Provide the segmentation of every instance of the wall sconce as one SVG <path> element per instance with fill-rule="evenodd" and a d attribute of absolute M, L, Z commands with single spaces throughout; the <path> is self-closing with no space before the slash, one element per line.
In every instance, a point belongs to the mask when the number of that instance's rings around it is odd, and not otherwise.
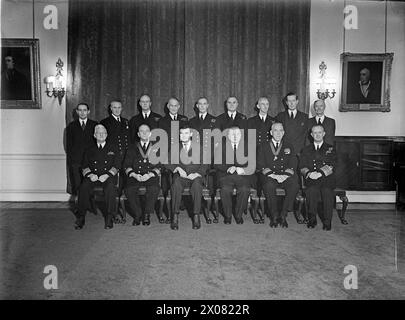
<path fill-rule="evenodd" d="M 51 75 L 45 78 L 46 87 L 46 91 L 45 91 L 48 97 L 53 97 L 58 98 L 59 104 L 60 105 L 63 98 L 65 94 L 64 79 L 64 78 L 62 73 L 63 69 L 64 62 L 59 57 L 56 63 L 56 75 L 54 76 Z"/>
<path fill-rule="evenodd" d="M 317 95 L 318 99 L 320 99 L 324 100 L 328 98 L 333 99 L 336 93 L 335 88 L 336 83 L 335 79 L 329 78 L 326 77 L 326 72 L 327 66 L 323 60 L 319 66 L 320 73 L 320 77 L 316 84 L 319 88 L 317 90 Z"/>

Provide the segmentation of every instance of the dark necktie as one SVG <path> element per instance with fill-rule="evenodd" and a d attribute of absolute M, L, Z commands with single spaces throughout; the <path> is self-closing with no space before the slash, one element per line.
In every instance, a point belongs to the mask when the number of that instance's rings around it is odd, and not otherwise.
<path fill-rule="evenodd" d="M 146 114 L 144 114 L 144 120 L 147 120 L 148 119 L 148 115 Z"/>
<path fill-rule="evenodd" d="M 122 122 L 120 121 L 120 117 L 117 117 L 117 118 L 118 123 Z"/>
<path fill-rule="evenodd" d="M 83 120 L 81 126 L 81 127 L 83 131 L 84 131 L 86 127 L 86 124 Z"/>
<path fill-rule="evenodd" d="M 321 146 L 317 145 L 316 150 L 319 151 L 320 147 Z"/>
<path fill-rule="evenodd" d="M 321 118 L 318 118 L 318 125 L 319 125 L 323 124 L 321 122 Z"/>
<path fill-rule="evenodd" d="M 278 150 L 279 144 L 277 141 L 276 145 L 275 149 L 276 147 L 276 150 Z"/>
<path fill-rule="evenodd" d="M 148 152 L 147 151 L 147 145 L 145 142 L 143 145 L 142 143 L 142 148 L 144 153 Z"/>
<path fill-rule="evenodd" d="M 203 121 L 204 119 L 203 120 L 203 115 L 200 115 L 200 120 Z"/>
<path fill-rule="evenodd" d="M 265 117 L 262 117 L 262 122 L 265 123 Z"/>
<path fill-rule="evenodd" d="M 101 144 L 100 144 L 98 149 L 101 150 L 103 149 Z"/>
<path fill-rule="evenodd" d="M 174 121 L 178 120 L 177 119 L 177 116 L 176 115 L 173 117 Z"/>
<path fill-rule="evenodd" d="M 294 115 L 293 112 L 290 112 L 290 118 L 293 119 L 294 119 Z"/>

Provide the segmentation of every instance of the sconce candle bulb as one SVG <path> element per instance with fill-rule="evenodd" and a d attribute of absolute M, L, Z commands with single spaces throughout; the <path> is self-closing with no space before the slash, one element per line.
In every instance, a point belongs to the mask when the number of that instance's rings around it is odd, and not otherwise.
<path fill-rule="evenodd" d="M 45 91 L 48 97 L 53 97 L 58 98 L 59 105 L 61 105 L 62 100 L 65 94 L 64 82 L 63 79 L 64 79 L 62 71 L 63 71 L 63 66 L 64 64 L 60 57 L 56 63 L 56 75 L 54 76 L 51 75 L 45 78 L 46 86 L 46 91 Z"/>

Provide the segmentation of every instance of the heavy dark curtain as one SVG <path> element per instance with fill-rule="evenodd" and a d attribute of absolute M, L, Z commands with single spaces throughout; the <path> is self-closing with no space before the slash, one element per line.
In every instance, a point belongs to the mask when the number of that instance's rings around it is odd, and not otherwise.
<path fill-rule="evenodd" d="M 223 112 L 225 99 L 230 95 L 238 96 L 241 111 L 249 116 L 255 114 L 254 107 L 258 96 L 270 96 L 272 116 L 283 109 L 282 98 L 288 91 L 298 92 L 300 102 L 299 109 L 308 112 L 310 0 L 301 1 L 281 0 L 207 1 L 190 0 L 128 1 L 78 1 L 69 1 L 67 122 L 71 121 L 72 110 L 80 102 L 88 102 L 94 119 L 99 120 L 106 116 L 108 103 L 113 99 L 120 99 L 123 103 L 125 116 L 129 118 L 137 112 L 137 100 L 142 93 L 151 94 L 154 110 L 163 114 L 165 104 L 170 96 L 179 97 L 183 113 L 188 116 L 194 115 L 193 107 L 198 97 L 205 96 L 210 100 L 211 113 L 217 115 Z"/>

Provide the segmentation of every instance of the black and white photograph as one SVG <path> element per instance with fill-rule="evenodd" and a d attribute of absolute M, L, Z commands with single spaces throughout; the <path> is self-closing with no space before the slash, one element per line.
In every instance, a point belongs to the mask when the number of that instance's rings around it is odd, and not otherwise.
<path fill-rule="evenodd" d="M 272 316 L 272 310 L 313 310 L 311 305 L 280 305 L 277 301 L 405 300 L 405 1 L 385 0 L 1 0 L 0 219 L 0 300 L 76 300 L 129 301 L 126 306 L 103 306 L 99 310 L 134 310 L 138 318 L 143 311 L 146 319 L 213 318 L 257 319 Z M 79 315 L 81 309 L 63 306 L 60 311 Z M 348 313 L 344 306 L 335 311 Z"/>

